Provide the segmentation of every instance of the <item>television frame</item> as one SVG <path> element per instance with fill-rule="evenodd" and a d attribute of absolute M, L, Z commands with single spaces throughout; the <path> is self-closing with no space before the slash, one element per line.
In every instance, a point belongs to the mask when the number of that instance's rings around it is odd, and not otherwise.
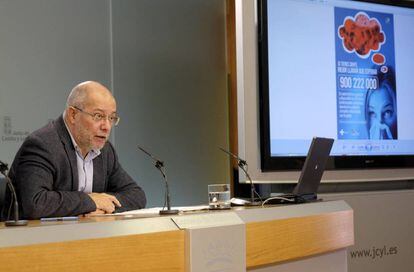
<path fill-rule="evenodd" d="M 301 156 L 272 157 L 270 153 L 270 131 L 269 108 L 269 89 L 268 66 L 267 7 L 268 0 L 258 0 L 257 4 L 258 32 L 258 65 L 259 73 L 258 77 L 259 97 L 259 122 L 260 131 L 259 135 L 260 143 L 260 163 L 262 172 L 298 170 L 302 168 L 307 155 Z M 345 156 L 331 156 L 328 161 L 326 168 L 328 170 L 375 169 L 398 168 L 410 168 L 414 166 L 414 155 L 349 155 Z M 357 2 L 362 2 L 380 4 L 403 7 L 414 8 L 414 2 L 385 0 L 380 1 L 366 0 L 358 0 Z M 323 135 L 313 135 L 317 137 Z"/>

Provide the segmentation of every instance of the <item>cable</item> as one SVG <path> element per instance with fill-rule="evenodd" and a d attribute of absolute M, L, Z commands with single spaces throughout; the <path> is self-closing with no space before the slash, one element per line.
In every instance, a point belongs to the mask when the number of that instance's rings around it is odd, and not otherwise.
<path fill-rule="evenodd" d="M 275 196 L 277 197 L 272 197 L 268 198 L 262 202 L 262 206 L 263 208 L 265 204 L 270 201 L 273 200 L 277 199 L 289 202 L 295 202 L 295 198 L 289 198 L 287 195 L 286 197 L 280 196 Z"/>
<path fill-rule="evenodd" d="M 259 193 L 254 189 L 254 192 L 258 197 L 260 201 L 260 203 L 263 203 L 263 201 Z"/>

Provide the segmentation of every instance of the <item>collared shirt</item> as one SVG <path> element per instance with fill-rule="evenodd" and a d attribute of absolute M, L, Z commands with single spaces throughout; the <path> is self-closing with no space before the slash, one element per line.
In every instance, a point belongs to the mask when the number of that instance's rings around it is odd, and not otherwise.
<path fill-rule="evenodd" d="M 81 151 L 75 140 L 72 135 L 67 125 L 65 119 L 64 121 L 65 125 L 76 151 L 77 164 L 78 174 L 78 190 L 87 193 L 92 193 L 93 181 L 93 159 L 100 155 L 100 150 L 98 149 L 89 151 L 84 159 L 81 152 Z"/>

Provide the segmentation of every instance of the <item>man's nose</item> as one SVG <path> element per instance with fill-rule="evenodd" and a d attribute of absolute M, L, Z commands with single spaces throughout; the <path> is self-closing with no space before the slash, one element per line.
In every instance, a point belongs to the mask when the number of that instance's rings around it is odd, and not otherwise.
<path fill-rule="evenodd" d="M 111 129 L 112 125 L 108 118 L 104 118 L 103 120 L 102 118 L 101 125 L 102 126 L 100 126 L 102 130 L 107 131 Z"/>

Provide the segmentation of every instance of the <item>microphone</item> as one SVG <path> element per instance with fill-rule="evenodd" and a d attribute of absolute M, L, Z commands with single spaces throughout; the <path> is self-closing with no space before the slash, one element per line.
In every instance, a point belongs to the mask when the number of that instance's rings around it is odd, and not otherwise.
<path fill-rule="evenodd" d="M 248 172 L 248 166 L 247 161 L 234 154 L 231 152 L 220 147 L 218 148 L 238 161 L 238 165 L 239 167 L 245 174 L 250 183 L 251 187 L 251 199 L 250 203 L 246 203 L 246 205 L 253 206 L 261 205 L 261 201 L 260 202 L 256 202 L 254 201 L 255 197 L 255 194 L 261 199 L 260 195 L 258 194 L 256 190 L 252 180 Z"/>
<path fill-rule="evenodd" d="M 16 192 L 11 180 L 8 175 L 8 165 L 0 160 L 0 173 L 2 173 L 6 179 L 6 181 L 10 190 L 12 195 L 11 200 L 11 201 L 14 206 L 14 220 L 9 220 L 9 213 L 8 215 L 5 224 L 5 226 L 24 226 L 28 224 L 28 220 L 19 220 L 19 210 L 17 196 Z M 9 211 L 10 213 L 10 208 Z"/>
<path fill-rule="evenodd" d="M 179 210 L 171 210 L 169 187 L 167 179 L 164 168 L 164 162 L 158 159 L 144 149 L 142 147 L 138 146 L 139 149 L 146 154 L 155 162 L 155 166 L 161 173 L 165 182 L 165 198 L 164 205 L 163 209 L 159 211 L 159 214 L 163 215 L 168 214 L 178 214 Z M 164 210 L 165 206 L 167 206 L 167 210 Z"/>

